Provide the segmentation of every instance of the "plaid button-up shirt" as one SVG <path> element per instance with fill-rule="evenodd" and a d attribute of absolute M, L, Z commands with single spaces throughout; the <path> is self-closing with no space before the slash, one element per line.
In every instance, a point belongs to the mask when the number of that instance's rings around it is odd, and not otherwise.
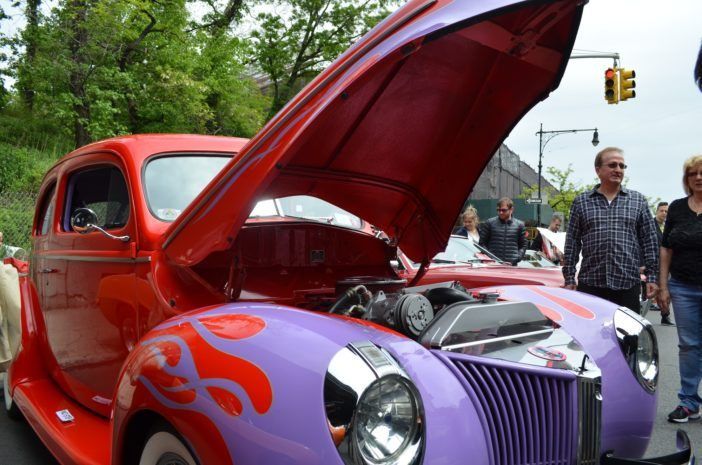
<path fill-rule="evenodd" d="M 598 192 L 599 184 L 593 190 L 583 193 L 576 197 L 571 208 L 565 247 L 565 262 L 563 273 L 566 284 L 575 284 L 576 265 L 581 251 L 582 257 L 578 280 L 590 286 L 619 290 L 632 288 L 640 282 L 639 265 L 645 265 L 648 282 L 657 282 L 658 272 L 658 255 L 659 249 L 655 223 L 644 196 L 638 192 L 622 188 L 610 204 L 604 195 Z M 639 263 L 643 255 L 644 263 Z"/>

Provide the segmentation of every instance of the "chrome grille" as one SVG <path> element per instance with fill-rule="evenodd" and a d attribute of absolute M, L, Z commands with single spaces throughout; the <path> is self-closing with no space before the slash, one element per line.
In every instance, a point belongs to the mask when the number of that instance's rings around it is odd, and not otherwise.
<path fill-rule="evenodd" d="M 599 439 L 601 403 L 599 393 L 599 379 L 580 378 L 571 372 L 557 369 L 542 369 L 490 359 L 442 352 L 439 356 L 456 372 L 484 422 L 492 465 L 567 465 L 575 463 L 586 465 L 596 465 L 599 454 Z"/>
<path fill-rule="evenodd" d="M 578 377 L 578 384 L 579 414 L 579 429 L 580 433 L 578 449 L 578 465 L 596 465 L 599 461 L 600 438 L 601 424 L 601 378 L 598 376 L 592 378 Z"/>

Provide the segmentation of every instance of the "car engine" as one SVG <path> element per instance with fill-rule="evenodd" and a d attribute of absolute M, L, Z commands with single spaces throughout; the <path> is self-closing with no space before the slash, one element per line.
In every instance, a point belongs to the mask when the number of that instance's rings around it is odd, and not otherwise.
<path fill-rule="evenodd" d="M 439 311 L 451 304 L 458 302 L 479 302 L 456 281 L 415 287 L 402 287 L 405 281 L 387 278 L 363 276 L 344 279 L 337 284 L 337 294 L 342 294 L 329 310 L 329 313 L 345 315 L 370 321 L 393 329 L 414 339 L 418 338 Z"/>

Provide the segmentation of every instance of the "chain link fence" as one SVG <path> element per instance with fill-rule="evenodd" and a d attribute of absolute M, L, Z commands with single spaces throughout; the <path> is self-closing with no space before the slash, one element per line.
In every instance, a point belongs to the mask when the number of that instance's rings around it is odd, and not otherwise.
<path fill-rule="evenodd" d="M 0 193 L 0 229 L 3 233 L 5 245 L 22 248 L 29 252 L 31 248 L 30 238 L 37 194 L 36 192 L 26 192 L 4 191 Z"/>

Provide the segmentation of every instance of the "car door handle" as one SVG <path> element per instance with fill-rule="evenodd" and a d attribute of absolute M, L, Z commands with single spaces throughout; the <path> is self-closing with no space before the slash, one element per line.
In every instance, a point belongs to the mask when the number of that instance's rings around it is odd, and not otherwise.
<path fill-rule="evenodd" d="M 38 272 L 44 274 L 52 273 L 56 273 L 58 271 L 57 269 L 49 268 L 43 268 L 38 271 Z"/>

